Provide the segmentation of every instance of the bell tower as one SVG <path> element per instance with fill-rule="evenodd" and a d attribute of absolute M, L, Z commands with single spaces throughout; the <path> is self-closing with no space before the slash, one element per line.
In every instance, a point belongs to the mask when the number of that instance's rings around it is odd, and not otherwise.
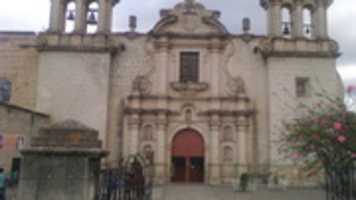
<path fill-rule="evenodd" d="M 48 32 L 53 33 L 66 33 L 66 22 L 69 20 L 74 22 L 74 26 L 73 33 L 84 34 L 88 33 L 88 26 L 95 25 L 96 27 L 95 33 L 107 34 L 111 32 L 112 18 L 112 12 L 113 8 L 120 0 L 51 0 L 50 23 Z M 72 7 L 68 6 L 71 4 Z"/>
<path fill-rule="evenodd" d="M 260 0 L 260 4 L 267 12 L 267 17 L 268 35 L 272 37 L 302 38 L 317 39 L 328 39 L 327 16 L 327 11 L 329 7 L 333 2 L 333 0 Z"/>

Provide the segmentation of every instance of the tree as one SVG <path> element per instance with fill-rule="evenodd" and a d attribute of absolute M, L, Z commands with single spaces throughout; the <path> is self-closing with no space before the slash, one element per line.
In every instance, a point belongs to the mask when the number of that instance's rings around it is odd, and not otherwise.
<path fill-rule="evenodd" d="M 302 109 L 306 110 L 304 116 L 285 123 L 284 122 L 285 132 L 282 139 L 283 144 L 281 149 L 289 156 L 302 162 L 309 168 L 321 167 L 326 176 L 326 189 L 328 193 L 327 199 L 338 200 L 354 200 L 356 191 L 353 187 L 354 171 L 354 163 L 356 160 L 356 113 L 349 109 L 352 105 L 350 103 L 355 102 L 353 97 L 356 90 L 355 86 L 349 86 L 347 90 L 348 96 L 348 101 L 347 105 L 343 99 L 335 99 L 321 94 L 317 94 L 321 100 L 316 105 L 302 105 Z"/>

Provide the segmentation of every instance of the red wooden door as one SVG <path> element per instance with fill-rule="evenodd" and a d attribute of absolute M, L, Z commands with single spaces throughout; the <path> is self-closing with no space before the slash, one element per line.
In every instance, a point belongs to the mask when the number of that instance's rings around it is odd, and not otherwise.
<path fill-rule="evenodd" d="M 173 171 L 172 182 L 204 182 L 204 143 L 203 139 L 200 134 L 193 130 L 188 129 L 182 131 L 176 135 L 173 141 L 172 150 L 172 159 Z"/>

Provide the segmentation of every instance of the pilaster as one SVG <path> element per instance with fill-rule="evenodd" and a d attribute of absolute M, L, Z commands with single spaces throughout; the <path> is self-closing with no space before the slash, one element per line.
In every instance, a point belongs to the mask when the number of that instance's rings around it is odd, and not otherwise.
<path fill-rule="evenodd" d="M 320 3 L 314 12 L 313 16 L 314 20 L 313 24 L 315 24 L 315 36 L 316 38 L 327 39 L 328 37 L 327 17 L 327 9 L 326 5 Z"/>
<path fill-rule="evenodd" d="M 128 121 L 129 132 L 129 136 L 127 136 L 131 139 L 129 139 L 130 143 L 129 152 L 130 155 L 137 155 L 135 154 L 139 153 L 139 149 L 138 142 L 140 122 L 139 115 L 135 113 L 130 115 Z"/>
<path fill-rule="evenodd" d="M 220 54 L 223 47 L 222 48 L 222 43 L 219 39 L 215 38 L 211 41 L 209 48 L 211 63 L 210 69 L 211 67 L 211 76 L 210 78 L 211 82 L 211 86 L 212 96 L 214 97 L 218 97 L 219 95 L 220 75 Z"/>
<path fill-rule="evenodd" d="M 163 184 L 165 181 L 166 173 L 165 175 L 166 151 L 166 139 L 167 121 L 167 117 L 165 113 L 159 113 L 157 117 L 157 136 L 156 155 L 156 159 L 155 168 L 156 166 L 155 172 L 156 170 L 155 177 L 156 181 L 155 182 L 159 184 Z"/>
<path fill-rule="evenodd" d="M 107 34 L 111 32 L 112 16 L 112 0 L 99 0 L 99 10 L 98 29 L 98 33 Z"/>
<path fill-rule="evenodd" d="M 301 1 L 299 0 L 300 1 L 296 1 L 296 3 L 293 8 L 292 13 L 292 37 L 296 38 L 300 38 L 304 37 L 304 31 L 303 33 L 304 24 L 303 9 L 303 5 Z"/>
<path fill-rule="evenodd" d="M 75 0 L 76 4 L 76 10 L 75 25 L 74 32 L 76 33 L 80 33 L 82 34 L 86 32 L 87 16 L 87 8 L 88 10 L 87 0 Z"/>
<path fill-rule="evenodd" d="M 219 145 L 219 137 L 220 121 L 220 117 L 217 115 L 212 115 L 210 119 L 210 136 L 211 140 L 210 151 L 210 169 L 209 180 L 209 184 L 215 185 L 221 183 L 221 167 L 219 159 L 220 148 Z"/>
<path fill-rule="evenodd" d="M 240 175 L 248 171 L 248 149 L 250 144 L 248 141 L 248 128 L 247 117 L 245 116 L 239 116 L 237 120 L 236 125 L 238 136 L 238 148 L 239 146 L 238 153 L 238 171 Z"/>
<path fill-rule="evenodd" d="M 50 13 L 51 11 L 50 17 L 49 32 L 58 32 L 60 33 L 64 31 L 64 27 L 65 21 L 64 23 L 65 17 L 65 5 L 63 0 L 52 0 L 51 3 L 51 8 Z"/>
<path fill-rule="evenodd" d="M 158 87 L 158 93 L 163 96 L 167 94 L 168 90 L 168 84 L 169 86 L 168 79 L 169 75 L 168 77 L 169 58 L 169 54 L 170 48 L 169 39 L 166 37 L 161 37 L 156 42 L 155 46 L 158 52 L 156 55 L 157 57 L 158 72 L 157 74 L 159 79 L 158 82 L 159 82 Z"/>
<path fill-rule="evenodd" d="M 277 1 L 272 1 L 270 7 L 268 11 L 268 30 L 269 36 L 276 37 L 281 36 L 281 4 L 282 6 L 281 2 Z"/>

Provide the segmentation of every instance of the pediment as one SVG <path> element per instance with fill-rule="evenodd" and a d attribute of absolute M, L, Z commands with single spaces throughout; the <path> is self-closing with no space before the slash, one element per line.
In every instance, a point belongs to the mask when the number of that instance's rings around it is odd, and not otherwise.
<path fill-rule="evenodd" d="M 152 31 L 153 34 L 164 34 L 171 33 L 169 34 L 192 35 L 223 35 L 228 34 L 228 32 L 224 25 L 219 21 L 220 12 L 212 10 L 207 10 L 202 4 L 197 2 L 193 0 L 185 0 L 185 1 L 176 5 L 173 9 L 169 9 L 161 10 L 161 18 Z"/>

